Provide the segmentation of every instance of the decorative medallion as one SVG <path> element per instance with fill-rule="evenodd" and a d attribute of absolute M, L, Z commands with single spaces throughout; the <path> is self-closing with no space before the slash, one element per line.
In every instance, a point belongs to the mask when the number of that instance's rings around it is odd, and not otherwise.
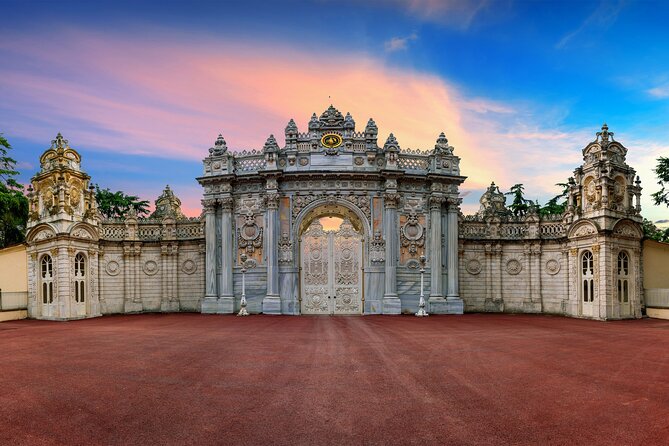
<path fill-rule="evenodd" d="M 551 259 L 546 262 L 545 269 L 546 273 L 550 275 L 555 275 L 560 271 L 561 267 L 560 262 L 555 259 Z"/>
<path fill-rule="evenodd" d="M 342 144 L 342 138 L 340 135 L 333 133 L 327 133 L 322 136 L 321 141 L 322 146 L 328 149 L 334 149 L 338 147 Z"/>
<path fill-rule="evenodd" d="M 358 166 L 362 166 L 364 163 L 364 158 L 362 157 L 356 157 L 354 160 L 355 165 Z"/>
<path fill-rule="evenodd" d="M 143 269 L 144 274 L 151 276 L 156 275 L 159 270 L 158 263 L 154 260 L 149 260 L 144 263 L 142 270 Z"/>
<path fill-rule="evenodd" d="M 261 248 L 263 241 L 262 237 L 263 233 L 263 229 L 258 226 L 255 222 L 255 217 L 250 213 L 245 216 L 245 222 L 242 227 L 237 229 L 238 235 L 238 244 L 240 248 L 246 248 L 246 253 L 253 253 L 256 248 Z"/>
<path fill-rule="evenodd" d="M 406 223 L 401 229 L 400 233 L 402 246 L 409 248 L 409 252 L 412 256 L 417 253 L 417 248 L 424 246 L 424 228 L 419 222 L 417 213 L 410 213 Z"/>
<path fill-rule="evenodd" d="M 309 159 L 306 157 L 301 157 L 299 160 L 299 164 L 302 166 L 307 166 L 309 163 Z"/>
<path fill-rule="evenodd" d="M 468 273 L 473 275 L 477 275 L 481 272 L 482 268 L 481 262 L 479 260 L 475 259 L 471 259 L 467 262 L 465 267 Z"/>
<path fill-rule="evenodd" d="M 115 276 L 119 274 L 121 270 L 119 263 L 115 260 L 111 260 L 106 263 L 105 270 L 109 276 Z"/>
<path fill-rule="evenodd" d="M 508 274 L 513 275 L 518 275 L 522 270 L 522 266 L 519 260 L 515 259 L 512 259 L 507 262 L 506 266 L 506 270 Z"/>
<path fill-rule="evenodd" d="M 197 270 L 197 264 L 194 260 L 190 259 L 188 259 L 183 262 L 182 266 L 182 270 L 185 274 L 190 275 L 194 274 Z"/>

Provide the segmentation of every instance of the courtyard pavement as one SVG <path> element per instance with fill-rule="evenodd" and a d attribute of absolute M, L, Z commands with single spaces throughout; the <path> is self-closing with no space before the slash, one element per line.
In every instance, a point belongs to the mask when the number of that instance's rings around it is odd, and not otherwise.
<path fill-rule="evenodd" d="M 21 321 L 0 323 L 0 444 L 249 444 L 306 445 L 329 444 L 586 444 L 669 444 L 669 321 L 651 320 L 600 322 L 546 316 L 483 314 L 418 318 L 405 316 L 323 317 L 253 316 L 247 318 L 192 314 L 111 316 L 72 322 Z"/>

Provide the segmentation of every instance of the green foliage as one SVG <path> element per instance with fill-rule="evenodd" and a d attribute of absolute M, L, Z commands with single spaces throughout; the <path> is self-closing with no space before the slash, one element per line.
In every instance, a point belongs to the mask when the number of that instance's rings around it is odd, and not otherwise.
<path fill-rule="evenodd" d="M 520 216 L 525 215 L 534 204 L 532 201 L 524 198 L 524 188 L 523 184 L 516 184 L 511 187 L 509 192 L 504 194 L 513 196 L 513 202 L 508 206 L 515 216 Z"/>
<path fill-rule="evenodd" d="M 669 228 L 663 230 L 656 227 L 654 223 L 650 220 L 643 218 L 642 226 L 645 237 L 656 241 L 669 243 Z"/>
<path fill-rule="evenodd" d="M 562 214 L 565 212 L 567 205 L 567 201 L 566 199 L 569 193 L 570 184 L 566 183 L 558 183 L 555 185 L 562 188 L 562 192 L 558 195 L 549 200 L 546 205 L 540 208 L 539 211 L 540 215 Z"/>
<path fill-rule="evenodd" d="M 127 195 L 121 191 L 113 192 L 108 189 L 101 189 L 96 183 L 95 187 L 96 191 L 96 200 L 99 212 L 106 218 L 124 218 L 130 209 L 134 209 L 138 217 L 147 216 L 149 213 L 148 208 L 149 202 L 145 200 L 139 200 L 138 196 Z"/>
<path fill-rule="evenodd" d="M 656 174 L 658 178 L 658 184 L 661 188 L 660 191 L 651 194 L 655 205 L 659 205 L 664 204 L 669 206 L 669 157 L 661 157 L 657 159 L 657 167 L 653 170 Z"/>
<path fill-rule="evenodd" d="M 23 193 L 23 186 L 13 178 L 20 173 L 15 169 L 16 161 L 9 156 L 9 152 L 12 148 L 7 139 L 0 134 L 0 248 L 19 243 L 24 241 L 26 224 L 28 219 L 28 215 L 29 205 L 28 200 Z"/>

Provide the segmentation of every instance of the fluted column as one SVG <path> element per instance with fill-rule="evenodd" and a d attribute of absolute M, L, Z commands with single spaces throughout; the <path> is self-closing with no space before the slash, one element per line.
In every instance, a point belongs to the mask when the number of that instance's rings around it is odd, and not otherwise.
<path fill-rule="evenodd" d="M 279 221 L 278 216 L 279 196 L 277 192 L 270 192 L 266 194 L 267 200 L 266 255 L 267 253 L 267 292 L 266 296 L 263 300 L 263 313 L 268 314 L 281 314 L 281 306 L 279 293 L 278 244 L 278 229 Z"/>
<path fill-rule="evenodd" d="M 458 276 L 459 272 L 458 245 L 458 227 L 459 223 L 458 218 L 458 209 L 459 199 L 449 200 L 447 219 L 448 224 L 447 233 L 447 251 L 448 255 L 447 262 L 448 276 L 447 299 L 459 299 L 459 283 Z"/>
<path fill-rule="evenodd" d="M 399 199 L 399 194 L 395 191 L 385 193 L 384 197 L 385 213 L 383 223 L 386 242 L 385 275 L 385 290 L 383 304 L 383 314 L 400 314 L 401 310 L 401 304 L 397 292 L 397 263 L 399 255 L 399 239 L 397 213 L 397 207 Z"/>
<path fill-rule="evenodd" d="M 232 197 L 229 196 L 219 199 L 221 207 L 221 248 L 222 252 L 221 259 L 221 273 L 219 291 L 219 299 L 229 299 L 234 299 L 233 290 L 233 230 L 232 213 L 233 201 Z M 229 311 L 224 310 L 221 312 L 232 312 L 233 308 L 230 306 Z"/>
<path fill-rule="evenodd" d="M 205 274 L 205 299 L 216 299 L 217 295 L 216 284 L 216 234 L 215 211 L 215 200 L 203 200 L 202 202 L 205 212 L 205 237 L 206 241 Z"/>
<path fill-rule="evenodd" d="M 442 237 L 441 213 L 443 200 L 442 196 L 431 196 L 430 199 L 430 256 L 431 274 L 430 300 L 443 299 L 442 266 L 442 249 L 441 245 Z"/>

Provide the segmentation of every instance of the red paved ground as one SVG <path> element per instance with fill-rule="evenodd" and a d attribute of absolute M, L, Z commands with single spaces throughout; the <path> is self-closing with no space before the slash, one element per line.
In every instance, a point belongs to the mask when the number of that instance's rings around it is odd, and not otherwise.
<path fill-rule="evenodd" d="M 35 321 L 0 323 L 0 444 L 521 444 L 669 444 L 669 321 L 647 320 L 608 323 L 531 315 L 482 315 L 414 317 L 306 317 L 254 316 L 247 318 L 185 314 L 120 316 L 65 323 Z"/>

